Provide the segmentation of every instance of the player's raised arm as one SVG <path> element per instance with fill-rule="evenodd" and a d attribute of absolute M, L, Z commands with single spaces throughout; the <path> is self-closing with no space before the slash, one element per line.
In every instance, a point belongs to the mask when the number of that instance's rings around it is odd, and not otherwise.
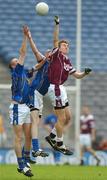
<path fill-rule="evenodd" d="M 38 62 L 39 62 L 43 59 L 43 55 L 41 54 L 33 40 L 30 30 L 28 26 L 26 26 L 26 30 L 25 28 L 24 32 L 28 39 L 32 50 Z"/>
<path fill-rule="evenodd" d="M 20 50 L 19 49 L 20 55 L 18 61 L 19 64 L 23 65 L 24 63 L 25 58 L 27 49 L 27 38 L 24 33 L 23 38 L 23 40 Z M 24 28 L 23 26 L 23 32 L 24 30 L 25 26 Z"/>
<path fill-rule="evenodd" d="M 56 15 L 54 19 L 55 23 L 54 30 L 53 38 L 53 42 L 54 48 L 57 48 L 58 47 L 59 37 L 59 17 L 57 16 Z"/>
<path fill-rule="evenodd" d="M 47 61 L 43 60 L 41 61 L 35 65 L 35 71 L 39 70 L 44 64 L 44 63 Z"/>
<path fill-rule="evenodd" d="M 89 74 L 92 70 L 89 68 L 85 68 L 84 72 L 79 72 L 77 71 L 72 74 L 76 79 L 81 79 Z"/>

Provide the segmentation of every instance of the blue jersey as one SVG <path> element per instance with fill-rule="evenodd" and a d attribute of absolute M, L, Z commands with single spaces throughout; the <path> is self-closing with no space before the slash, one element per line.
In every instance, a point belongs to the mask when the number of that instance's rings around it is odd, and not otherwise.
<path fill-rule="evenodd" d="M 48 91 L 48 90 L 50 83 L 48 77 L 48 67 L 49 63 L 50 62 L 46 61 L 43 66 L 39 69 L 34 78 L 31 85 L 32 91 L 37 90 L 40 94 L 45 95 Z"/>
<path fill-rule="evenodd" d="M 53 114 L 51 114 L 45 118 L 44 121 L 45 126 L 46 125 L 50 125 L 50 126 L 52 129 L 57 121 L 57 116 Z"/>
<path fill-rule="evenodd" d="M 27 70 L 25 70 L 23 65 L 17 64 L 15 69 L 12 69 L 12 88 L 11 86 L 12 94 L 12 100 L 13 100 L 19 103 L 27 103 L 28 101 L 29 94 L 30 88 L 28 78 L 30 78 L 30 75 Z"/>

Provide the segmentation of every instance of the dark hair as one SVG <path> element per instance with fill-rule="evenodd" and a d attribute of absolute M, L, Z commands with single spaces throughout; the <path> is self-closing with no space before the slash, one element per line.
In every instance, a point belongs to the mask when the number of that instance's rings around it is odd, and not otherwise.
<path fill-rule="evenodd" d="M 11 60 L 8 65 L 9 69 L 12 69 L 11 64 Z"/>
<path fill-rule="evenodd" d="M 63 39 L 64 40 L 60 40 L 58 43 L 58 47 L 60 47 L 62 43 L 65 43 L 69 45 L 69 42 L 68 41 Z"/>
<path fill-rule="evenodd" d="M 12 67 L 12 63 L 14 59 L 17 59 L 14 57 L 13 56 L 10 60 L 10 61 L 8 65 L 9 69 L 13 70 L 11 69 L 14 69 Z"/>

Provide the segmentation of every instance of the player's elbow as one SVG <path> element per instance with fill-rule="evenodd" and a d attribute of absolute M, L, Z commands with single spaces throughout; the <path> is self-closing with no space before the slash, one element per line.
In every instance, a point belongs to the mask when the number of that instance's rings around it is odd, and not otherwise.
<path fill-rule="evenodd" d="M 58 40 L 56 39 L 55 38 L 53 42 L 54 46 L 54 47 L 58 47 Z"/>

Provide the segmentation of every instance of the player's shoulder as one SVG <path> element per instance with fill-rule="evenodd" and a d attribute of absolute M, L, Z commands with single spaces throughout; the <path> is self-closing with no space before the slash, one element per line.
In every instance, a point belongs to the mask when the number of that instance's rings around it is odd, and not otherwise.
<path fill-rule="evenodd" d="M 18 68 L 22 67 L 23 68 L 25 66 L 19 63 L 17 63 L 16 67 L 20 67 Z"/>
<path fill-rule="evenodd" d="M 88 114 L 88 119 L 90 120 L 94 120 L 94 115 L 90 114 L 89 116 Z"/>
<path fill-rule="evenodd" d="M 90 121 L 94 120 L 94 116 L 91 114 L 90 114 L 87 116 L 81 115 L 80 120 L 83 121 L 87 122 Z"/>
<path fill-rule="evenodd" d="M 54 49 L 53 47 L 52 54 L 53 54 L 59 51 L 59 49 L 60 48 L 56 47 Z"/>
<path fill-rule="evenodd" d="M 84 115 L 81 115 L 80 120 L 83 121 L 85 117 Z"/>
<path fill-rule="evenodd" d="M 19 63 L 18 63 L 15 68 L 16 71 L 24 68 L 24 65 L 22 65 Z"/>

